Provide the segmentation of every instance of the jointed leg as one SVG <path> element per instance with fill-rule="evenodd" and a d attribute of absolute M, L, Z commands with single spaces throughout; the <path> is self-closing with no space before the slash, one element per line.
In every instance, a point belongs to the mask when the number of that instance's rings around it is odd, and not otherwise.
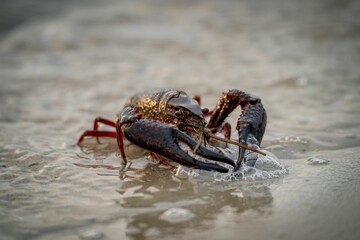
<path fill-rule="evenodd" d="M 99 123 L 103 123 L 102 124 L 110 126 L 115 128 L 116 126 L 115 122 L 112 121 L 101 117 L 96 117 L 98 118 L 95 118 L 93 126 L 93 130 L 98 130 L 99 127 Z"/>
<path fill-rule="evenodd" d="M 221 124 L 221 128 L 220 125 L 216 132 L 220 132 L 225 134 L 224 135 L 226 139 L 230 139 L 231 135 L 231 126 L 230 124 L 226 122 L 227 123 Z M 213 115 L 214 109 L 213 111 L 209 111 L 205 112 L 203 110 L 204 114 L 204 117 L 209 117 Z M 195 97 L 194 95 L 194 100 L 196 100 L 201 107 L 201 96 L 197 95 Z"/>
<path fill-rule="evenodd" d="M 95 138 L 101 137 L 105 137 L 116 138 L 117 136 L 116 132 L 104 131 L 91 130 L 87 130 L 82 134 L 77 143 L 78 144 L 79 144 L 83 141 L 85 137 L 97 137 Z"/>
<path fill-rule="evenodd" d="M 225 138 L 228 139 L 232 138 L 231 137 L 231 127 L 230 123 L 226 122 L 220 126 L 222 127 L 218 129 L 220 130 L 217 132 L 219 132 L 223 133 Z"/>
<path fill-rule="evenodd" d="M 209 111 L 209 109 L 207 108 L 202 108 L 203 115 L 204 117 L 208 117 L 211 116 L 213 111 Z M 201 97 L 197 95 L 195 97 L 194 95 L 194 100 L 198 102 L 197 103 L 201 106 Z"/>
<path fill-rule="evenodd" d="M 170 167 L 171 169 L 175 169 L 174 165 L 171 164 L 166 161 L 163 156 L 160 155 L 153 152 L 151 152 L 149 153 L 151 157 L 157 160 L 159 164 L 161 164 L 167 167 Z"/>
<path fill-rule="evenodd" d="M 200 105 L 201 105 L 201 97 L 199 95 L 195 95 L 194 98 L 195 101 Z"/>
<path fill-rule="evenodd" d="M 99 129 L 99 123 L 103 123 L 102 124 L 110 126 L 115 128 L 116 126 L 114 122 L 110 120 L 103 118 L 99 116 L 100 117 L 95 118 L 93 126 L 93 130 L 96 131 Z M 99 141 L 99 137 L 96 137 L 97 142 L 100 143 Z"/>

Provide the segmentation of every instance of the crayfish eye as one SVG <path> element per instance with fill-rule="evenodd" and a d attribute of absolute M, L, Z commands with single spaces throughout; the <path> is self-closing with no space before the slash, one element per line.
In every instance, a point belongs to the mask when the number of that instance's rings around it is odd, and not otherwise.
<path fill-rule="evenodd" d="M 203 114 L 209 113 L 209 109 L 208 108 L 204 108 L 202 109 L 201 110 Z"/>
<path fill-rule="evenodd" d="M 181 110 L 177 110 L 176 112 L 175 110 L 175 116 L 179 117 L 180 116 L 182 115 L 182 111 Z"/>

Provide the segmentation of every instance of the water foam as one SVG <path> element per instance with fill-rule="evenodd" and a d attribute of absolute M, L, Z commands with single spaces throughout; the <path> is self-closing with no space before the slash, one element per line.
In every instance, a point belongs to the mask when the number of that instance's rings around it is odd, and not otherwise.
<path fill-rule="evenodd" d="M 257 153 L 250 151 L 245 151 L 245 157 L 248 159 L 257 159 L 254 166 L 247 166 L 245 163 L 238 171 L 234 172 L 231 166 L 230 168 L 228 164 L 218 163 L 219 164 L 230 169 L 228 173 L 209 172 L 204 170 L 193 169 L 183 166 L 178 166 L 175 175 L 183 178 L 186 177 L 190 177 L 195 179 L 202 180 L 220 182 L 231 182 L 240 180 L 245 181 L 265 180 L 267 179 L 278 178 L 286 174 L 287 174 L 288 170 L 285 165 L 283 165 L 275 155 L 265 149 L 261 149 L 255 145 L 250 146 L 267 154 L 264 156 Z M 236 160 L 238 155 L 238 150 L 237 146 L 230 145 L 228 148 L 221 149 L 212 147 L 209 147 L 213 150 L 221 150 L 222 153 L 232 159 Z M 209 160 L 201 158 L 201 161 L 205 161 L 208 162 Z M 195 157 L 200 160 L 199 156 Z"/>

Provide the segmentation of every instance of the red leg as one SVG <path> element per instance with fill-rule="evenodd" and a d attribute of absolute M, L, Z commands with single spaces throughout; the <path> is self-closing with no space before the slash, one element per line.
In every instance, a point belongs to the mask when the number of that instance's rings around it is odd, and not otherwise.
<path fill-rule="evenodd" d="M 209 109 L 205 108 L 202 109 L 203 115 L 205 118 L 211 116 L 213 113 L 213 111 L 209 111 Z M 194 100 L 196 100 L 201 107 L 201 97 L 197 95 L 195 97 L 194 95 Z"/>
<path fill-rule="evenodd" d="M 231 137 L 231 127 L 230 123 L 226 122 L 220 127 L 222 128 L 218 131 L 224 133 L 224 135 L 226 139 L 230 139 Z"/>
<path fill-rule="evenodd" d="M 116 126 L 115 122 L 112 121 L 101 117 L 96 117 L 98 118 L 95 118 L 93 126 L 94 126 L 93 129 L 94 130 L 98 130 L 99 126 L 100 125 L 97 123 L 101 123 L 115 128 Z"/>
<path fill-rule="evenodd" d="M 114 122 L 110 120 L 103 118 L 99 116 L 100 117 L 95 118 L 93 126 L 93 130 L 96 131 L 99 129 L 99 123 L 113 127 L 116 127 Z M 99 141 L 99 137 L 96 137 L 97 142 L 100 143 Z"/>
<path fill-rule="evenodd" d="M 122 131 L 122 126 L 127 123 L 126 121 L 122 122 L 121 122 L 119 118 L 116 123 L 116 130 L 118 134 L 117 133 L 116 139 L 117 137 L 117 142 L 120 152 L 121 155 L 123 159 L 125 167 L 127 164 L 127 159 L 125 154 L 124 145 L 124 135 Z"/>
<path fill-rule="evenodd" d="M 199 105 L 201 105 L 201 97 L 197 95 L 195 95 L 194 98 L 194 100 L 198 102 Z"/>
<path fill-rule="evenodd" d="M 79 144 L 83 141 L 85 137 L 106 137 L 115 138 L 117 137 L 117 133 L 116 132 L 102 131 L 87 130 L 82 134 L 77 143 L 78 144 Z"/>
<path fill-rule="evenodd" d="M 213 116 L 212 115 L 214 111 L 213 109 L 213 111 L 209 111 L 206 113 L 204 113 L 204 117 L 206 118 L 207 117 Z"/>
<path fill-rule="evenodd" d="M 173 170 L 175 167 L 169 163 L 160 155 L 153 152 L 150 152 L 150 156 L 157 160 L 159 164 L 161 164 L 167 167 L 171 167 Z"/>

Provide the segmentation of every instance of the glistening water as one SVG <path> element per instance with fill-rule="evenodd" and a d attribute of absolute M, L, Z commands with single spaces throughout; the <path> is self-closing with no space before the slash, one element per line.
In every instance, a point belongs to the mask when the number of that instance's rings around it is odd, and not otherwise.
<path fill-rule="evenodd" d="M 319 1 L 251 0 L 240 1 L 168 1 L 162 0 L 140 1 L 47 1 L 43 0 L 17 1 L 1 2 L 0 73 L 0 239 L 360 239 L 360 203 L 360 94 L 360 34 L 359 1 L 323 0 Z M 201 94 L 204 107 L 213 108 L 221 94 L 229 89 L 237 88 L 260 96 L 268 113 L 268 125 L 261 148 L 272 154 L 257 165 L 253 175 L 239 180 L 227 175 L 204 172 L 190 172 L 182 167 L 175 172 L 151 159 L 141 157 L 133 161 L 126 172 L 119 173 L 120 159 L 114 139 L 102 139 L 100 144 L 89 138 L 80 149 L 75 143 L 83 131 L 90 128 L 95 117 L 102 116 L 111 119 L 120 111 L 127 98 L 138 92 L 153 87 L 168 87 L 180 89 L 192 96 Z M 240 112 L 239 108 L 228 118 L 233 127 Z"/>

